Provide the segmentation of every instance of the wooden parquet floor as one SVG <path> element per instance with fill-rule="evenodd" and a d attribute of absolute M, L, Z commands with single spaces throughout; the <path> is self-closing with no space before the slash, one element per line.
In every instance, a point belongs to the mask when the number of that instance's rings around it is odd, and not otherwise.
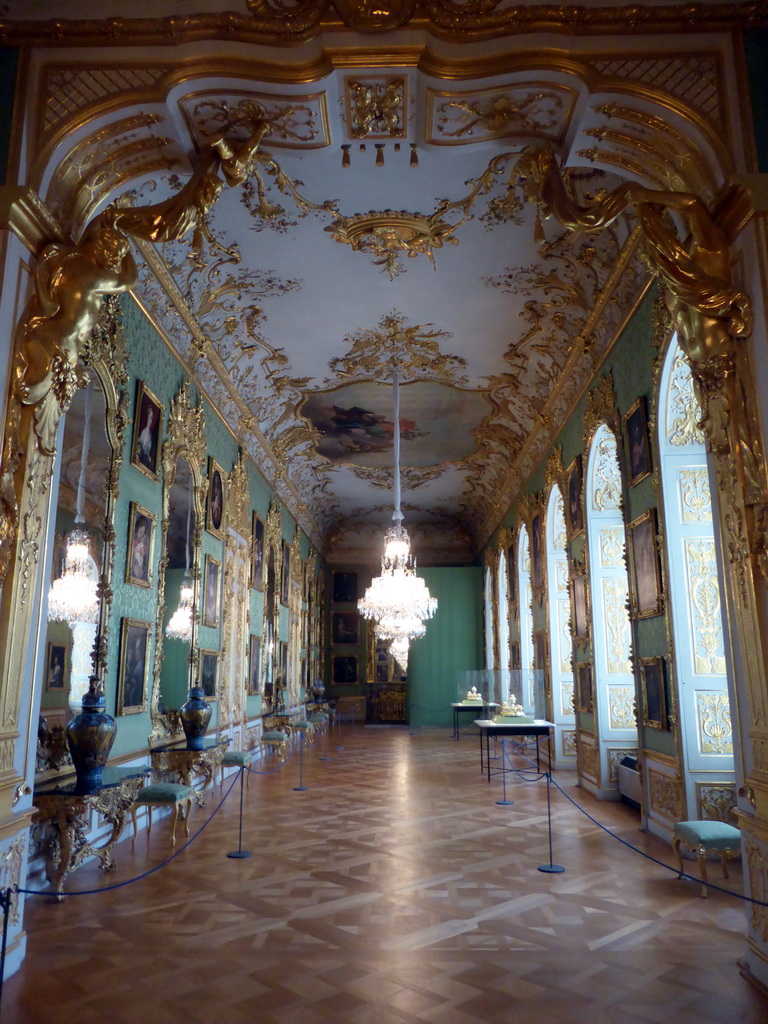
<path fill-rule="evenodd" d="M 243 847 L 254 854 L 244 861 L 225 857 L 238 843 L 238 788 L 198 838 L 169 865 L 137 883 L 98 895 L 70 896 L 61 905 L 44 896 L 28 898 L 28 954 L 20 972 L 5 982 L 2 1024 L 480 1024 L 767 1024 L 768 1002 L 739 976 L 737 962 L 745 947 L 746 905 L 720 892 L 701 900 L 699 887 L 653 864 L 599 830 L 561 795 L 553 790 L 554 861 L 567 867 L 563 875 L 542 874 L 536 866 L 548 862 L 545 783 L 513 783 L 507 787 L 514 806 L 497 806 L 502 782 L 487 783 L 479 771 L 477 739 L 464 735 L 458 745 L 446 730 L 410 734 L 406 728 L 364 728 L 358 724 L 330 737 L 330 762 L 321 762 L 322 742 L 306 751 L 303 792 L 296 792 L 298 760 L 273 776 L 253 776 L 245 798 Z M 88 864 L 67 880 L 68 889 L 86 889 L 126 880 L 161 862 L 170 853 L 167 822 L 157 822 L 149 841 L 141 834 L 133 852 L 128 839 L 117 846 L 117 867 L 106 875 Z M 671 850 L 639 830 L 637 814 L 622 805 L 596 803 L 564 772 L 555 777 L 568 793 L 628 841 L 671 865 Z M 193 834 L 219 801 L 216 789 L 192 816 Z M 738 891 L 742 879 L 736 865 L 730 884 Z"/>

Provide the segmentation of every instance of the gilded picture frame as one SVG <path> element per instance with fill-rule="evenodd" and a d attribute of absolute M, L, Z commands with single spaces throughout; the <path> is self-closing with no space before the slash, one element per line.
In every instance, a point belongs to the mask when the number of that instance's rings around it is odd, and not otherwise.
<path fill-rule="evenodd" d="M 663 612 L 663 600 L 661 580 L 661 567 L 659 554 L 656 509 L 652 507 L 628 524 L 630 540 L 631 606 L 632 614 L 635 619 L 653 618 Z"/>
<path fill-rule="evenodd" d="M 208 627 L 215 628 L 219 627 L 221 579 L 221 561 L 210 555 L 205 555 L 205 567 L 202 612 L 202 625 Z"/>
<path fill-rule="evenodd" d="M 69 644 L 56 640 L 47 642 L 46 659 L 45 690 L 67 692 L 69 683 Z"/>
<path fill-rule="evenodd" d="M 259 591 L 264 591 L 264 550 L 265 523 L 254 510 L 252 517 L 252 549 L 251 572 L 251 587 Z"/>
<path fill-rule="evenodd" d="M 576 646 L 583 647 L 588 645 L 590 637 L 590 606 L 588 581 L 585 566 L 575 562 L 569 584 L 571 607 L 571 630 L 572 638 Z"/>
<path fill-rule="evenodd" d="M 157 515 L 144 508 L 136 502 L 130 501 L 129 508 L 128 535 L 126 548 L 125 583 L 147 589 L 153 587 L 152 571 L 154 552 L 154 543 Z"/>
<path fill-rule="evenodd" d="M 134 426 L 132 438 L 130 464 L 153 481 L 159 480 L 158 467 L 160 452 L 160 436 L 163 405 L 142 380 L 138 381 L 134 409 Z"/>
<path fill-rule="evenodd" d="M 359 615 L 357 611 L 333 611 L 331 615 L 331 641 L 334 646 L 355 646 L 360 643 Z"/>
<path fill-rule="evenodd" d="M 208 487 L 206 503 L 206 531 L 220 540 L 225 540 L 226 518 L 226 477 L 222 468 L 212 457 L 208 459 Z"/>
<path fill-rule="evenodd" d="M 332 600 L 334 604 L 340 604 L 353 603 L 358 600 L 358 575 L 356 572 L 344 571 L 335 571 L 332 575 Z"/>
<path fill-rule="evenodd" d="M 332 658 L 332 683 L 335 685 L 355 685 L 358 681 L 358 657 L 355 655 L 339 655 Z"/>
<path fill-rule="evenodd" d="M 665 662 L 664 657 L 645 657 L 639 659 L 642 702 L 642 720 L 644 725 L 650 728 L 665 731 L 669 728 Z"/>
<path fill-rule="evenodd" d="M 249 645 L 249 660 L 248 695 L 257 695 L 260 691 L 260 668 L 261 646 L 261 637 L 251 633 Z"/>
<path fill-rule="evenodd" d="M 584 533 L 583 488 L 583 462 L 582 455 L 578 454 L 566 471 L 566 499 L 565 506 L 567 529 L 569 539 L 573 539 Z"/>
<path fill-rule="evenodd" d="M 634 486 L 651 474 L 652 468 L 652 460 L 647 418 L 647 405 L 645 396 L 639 396 L 624 416 L 624 435 L 628 482 L 630 487 Z"/>
<path fill-rule="evenodd" d="M 215 701 L 218 695 L 220 651 L 200 648 L 199 653 L 199 681 L 206 700 Z"/>
<path fill-rule="evenodd" d="M 118 681 L 117 714 L 122 715 L 141 713 L 147 709 L 147 684 L 149 669 L 149 637 L 152 623 L 125 617 L 121 621 Z"/>

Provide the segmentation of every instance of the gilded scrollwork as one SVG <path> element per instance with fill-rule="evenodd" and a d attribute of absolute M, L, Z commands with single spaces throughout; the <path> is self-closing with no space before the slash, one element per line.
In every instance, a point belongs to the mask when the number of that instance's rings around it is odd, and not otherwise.
<path fill-rule="evenodd" d="M 701 754 L 732 755 L 733 749 L 732 726 L 729 699 L 727 693 L 718 692 L 710 693 L 699 691 L 696 698 L 699 739 Z"/>
<path fill-rule="evenodd" d="M 485 103 L 478 101 L 452 99 L 438 106 L 438 132 L 444 138 L 459 138 L 473 135 L 478 129 L 487 135 L 506 135 L 518 132 L 546 132 L 556 127 L 563 103 L 563 97 L 551 91 L 543 90 L 534 92 L 529 90 L 522 95 L 515 95 L 509 89 L 494 96 Z"/>
<path fill-rule="evenodd" d="M 358 139 L 382 137 L 400 138 L 405 135 L 405 93 L 406 79 L 401 77 L 386 79 L 347 79 L 346 86 L 350 116 L 349 130 L 351 137 Z"/>

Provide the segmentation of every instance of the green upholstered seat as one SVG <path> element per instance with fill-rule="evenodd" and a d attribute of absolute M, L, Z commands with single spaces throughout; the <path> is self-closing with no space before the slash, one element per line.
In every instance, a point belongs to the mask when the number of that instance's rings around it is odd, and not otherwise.
<path fill-rule="evenodd" d="M 133 828 L 133 843 L 135 844 L 137 832 L 136 807 L 145 805 L 148 809 L 148 816 L 147 835 L 151 833 L 152 813 L 152 807 L 174 807 L 172 818 L 171 833 L 172 846 L 176 843 L 176 827 L 180 812 L 184 809 L 185 834 L 189 837 L 189 818 L 194 795 L 194 791 L 188 786 L 178 783 L 153 783 L 142 788 L 139 792 L 131 808 L 131 812 Z"/>
<path fill-rule="evenodd" d="M 292 723 L 294 728 L 302 730 L 310 729 L 312 725 L 311 721 L 305 719 L 301 719 Z"/>
<path fill-rule="evenodd" d="M 235 750 L 224 752 L 221 763 L 221 781 L 223 786 L 224 776 L 224 769 L 230 767 L 245 768 L 252 763 L 253 757 L 251 751 Z M 246 787 L 250 786 L 250 772 L 246 777 Z"/>
<path fill-rule="evenodd" d="M 287 741 L 288 737 L 288 734 L 280 730 L 269 730 L 262 733 L 261 739 L 264 741 Z"/>
<path fill-rule="evenodd" d="M 314 712 L 309 715 L 308 721 L 313 724 L 321 724 L 328 721 L 329 716 L 322 712 Z"/>
<path fill-rule="evenodd" d="M 708 852 L 716 852 L 721 858 L 724 877 L 728 879 L 727 858 L 739 856 L 741 845 L 740 832 L 738 828 L 723 822 L 711 820 L 690 820 L 676 823 L 674 828 L 673 845 L 679 864 L 679 878 L 683 873 L 683 864 L 680 849 L 681 844 L 696 852 L 702 883 L 702 897 L 706 897 L 706 885 L 707 881 L 706 860 Z"/>
<path fill-rule="evenodd" d="M 250 751 L 235 750 L 224 753 L 221 763 L 223 767 L 240 767 L 249 765 L 252 761 L 252 754 Z"/>

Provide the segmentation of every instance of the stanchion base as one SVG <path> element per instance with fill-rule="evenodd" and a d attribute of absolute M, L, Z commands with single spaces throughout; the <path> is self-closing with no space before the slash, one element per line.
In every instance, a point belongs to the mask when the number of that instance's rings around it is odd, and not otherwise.
<path fill-rule="evenodd" d="M 239 850 L 227 853 L 227 857 L 231 859 L 246 859 L 251 857 L 252 853 L 248 851 Z"/>
<path fill-rule="evenodd" d="M 537 870 L 541 872 L 548 873 L 563 873 L 566 869 L 562 866 L 554 864 L 547 864 L 539 866 Z"/>
<path fill-rule="evenodd" d="M 295 786 L 297 787 L 292 787 L 294 791 L 304 791 L 308 789 L 308 787 L 304 786 Z"/>
<path fill-rule="evenodd" d="M 498 805 L 513 805 L 515 801 L 503 799 L 505 800 L 497 800 L 495 803 Z"/>

